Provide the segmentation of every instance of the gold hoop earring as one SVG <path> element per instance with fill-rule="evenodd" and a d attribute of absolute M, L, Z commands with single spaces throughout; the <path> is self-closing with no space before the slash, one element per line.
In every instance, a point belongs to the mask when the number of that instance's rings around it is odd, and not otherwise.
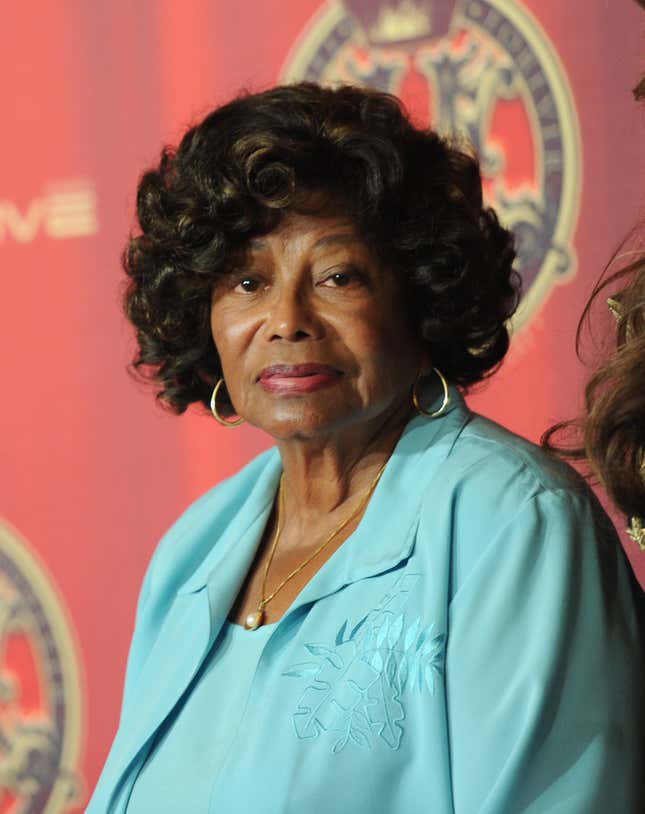
<path fill-rule="evenodd" d="M 238 426 L 244 422 L 244 418 L 240 418 L 230 421 L 223 418 L 219 415 L 216 402 L 218 393 L 220 388 L 224 383 L 224 379 L 220 377 L 213 390 L 210 402 L 210 407 L 213 417 L 223 426 L 229 428 L 233 428 Z"/>
<path fill-rule="evenodd" d="M 422 407 L 417 392 L 418 385 L 421 378 L 420 371 L 417 376 L 414 383 L 412 391 L 412 398 L 413 404 L 418 413 L 432 419 L 437 418 L 444 414 L 450 400 L 448 383 L 439 368 L 433 367 L 432 372 L 436 373 L 441 382 L 443 390 L 443 398 L 442 403 L 439 409 L 433 412 L 429 412 Z"/>

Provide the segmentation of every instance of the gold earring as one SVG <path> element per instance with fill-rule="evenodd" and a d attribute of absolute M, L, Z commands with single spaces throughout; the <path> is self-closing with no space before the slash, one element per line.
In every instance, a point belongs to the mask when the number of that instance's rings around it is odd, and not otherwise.
<path fill-rule="evenodd" d="M 244 418 L 240 418 L 230 421 L 223 418 L 219 415 L 216 402 L 218 393 L 220 388 L 224 383 L 224 379 L 220 377 L 213 390 L 210 402 L 210 407 L 213 417 L 223 426 L 229 428 L 233 428 L 238 426 L 244 422 Z"/>
<path fill-rule="evenodd" d="M 417 392 L 418 385 L 421 378 L 421 373 L 418 374 L 415 380 L 412 391 L 412 398 L 413 404 L 419 414 L 423 415 L 429 418 L 438 418 L 444 413 L 449 403 L 449 389 L 447 381 L 441 371 L 437 368 L 433 366 L 432 372 L 436 373 L 441 382 L 443 390 L 443 398 L 442 403 L 439 409 L 433 412 L 429 412 L 422 407 Z"/>

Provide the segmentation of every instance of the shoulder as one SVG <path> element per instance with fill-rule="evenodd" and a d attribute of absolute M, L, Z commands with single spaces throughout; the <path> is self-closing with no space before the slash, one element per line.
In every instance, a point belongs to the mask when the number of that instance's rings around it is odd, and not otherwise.
<path fill-rule="evenodd" d="M 451 493 L 451 503 L 456 507 L 464 507 L 476 518 L 489 517 L 495 527 L 499 527 L 513 517 L 521 506 L 532 500 L 552 504 L 554 509 L 568 502 L 587 504 L 595 501 L 586 481 L 571 466 L 549 454 L 534 444 L 490 420 L 472 413 L 456 437 L 435 480 L 443 491 Z"/>
<path fill-rule="evenodd" d="M 475 482 L 478 488 L 488 483 L 494 489 L 506 488 L 526 496 L 540 492 L 564 490 L 587 495 L 588 491 L 584 480 L 571 466 L 549 454 L 533 443 L 515 434 L 498 424 L 480 415 L 472 413 L 453 445 L 446 463 L 453 476 L 461 480 Z"/>
<path fill-rule="evenodd" d="M 610 521 L 585 481 L 572 467 L 548 454 L 534 444 L 485 418 L 472 413 L 454 440 L 449 453 L 424 496 L 424 513 L 429 517 L 438 511 L 446 514 L 444 527 L 449 537 L 453 575 L 453 589 L 457 590 L 474 568 L 486 558 L 525 557 L 528 562 L 537 561 L 539 555 L 552 558 L 563 566 L 573 558 L 599 557 L 602 548 L 609 557 L 620 556 L 620 546 Z M 432 528 L 427 521 L 423 527 Z"/>

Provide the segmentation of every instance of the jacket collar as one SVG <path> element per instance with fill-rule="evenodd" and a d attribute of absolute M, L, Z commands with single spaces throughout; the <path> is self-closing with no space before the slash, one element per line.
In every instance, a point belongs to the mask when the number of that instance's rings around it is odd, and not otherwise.
<path fill-rule="evenodd" d="M 433 419 L 416 415 L 408 424 L 399 440 L 357 528 L 301 592 L 290 611 L 336 592 L 346 586 L 391 570 L 410 557 L 414 547 L 421 504 L 427 494 L 426 486 L 449 454 L 459 434 L 469 419 L 470 414 L 457 390 L 451 392 L 450 406 L 441 418 Z"/>
<path fill-rule="evenodd" d="M 268 453 L 266 463 L 254 484 L 250 485 L 248 496 L 219 539 L 214 539 L 209 553 L 194 572 L 178 590 L 178 594 L 189 594 L 202 589 L 216 579 L 222 599 L 228 598 L 229 589 L 235 590 L 233 601 L 251 563 L 272 508 L 282 470 L 279 454 L 275 448 Z M 191 536 L 202 536 L 210 533 L 215 518 L 205 516 L 191 532 Z"/>
<path fill-rule="evenodd" d="M 440 418 L 432 419 L 419 415 L 410 420 L 398 442 L 362 519 L 356 530 L 303 590 L 291 609 L 310 603 L 347 585 L 393 568 L 411 555 L 420 505 L 426 491 L 425 487 L 446 458 L 470 414 L 459 392 L 451 387 L 448 408 Z M 282 469 L 278 450 L 271 450 L 265 465 L 241 509 L 203 562 L 178 591 L 182 595 L 193 593 L 209 586 L 213 627 L 217 632 L 236 598 L 255 553 L 270 514 Z"/>

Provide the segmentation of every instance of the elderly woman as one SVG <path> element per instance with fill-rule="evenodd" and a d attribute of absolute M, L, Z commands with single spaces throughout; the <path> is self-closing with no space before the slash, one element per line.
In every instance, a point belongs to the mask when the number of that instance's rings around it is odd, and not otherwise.
<path fill-rule="evenodd" d="M 178 412 L 200 401 L 228 428 L 245 421 L 266 431 L 277 445 L 196 502 L 162 539 L 144 581 L 128 668 L 120 728 L 88 812 L 143 812 L 352 812 L 387 813 L 636 812 L 643 757 L 642 657 L 633 580 L 607 518 L 573 471 L 493 423 L 469 412 L 460 393 L 497 367 L 509 346 L 505 324 L 518 302 L 512 238 L 484 206 L 477 162 L 433 133 L 414 128 L 391 96 L 350 87 L 327 89 L 304 83 L 239 98 L 209 115 L 141 181 L 137 205 L 141 231 L 127 249 L 127 313 L 138 331 L 138 365 L 160 384 L 160 396 Z"/>

